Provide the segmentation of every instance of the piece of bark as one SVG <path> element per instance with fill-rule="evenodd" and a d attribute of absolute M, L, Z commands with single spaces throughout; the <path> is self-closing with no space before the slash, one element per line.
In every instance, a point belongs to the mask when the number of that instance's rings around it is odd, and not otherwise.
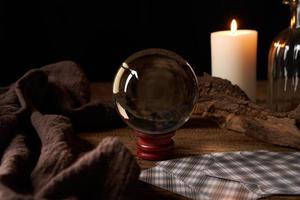
<path fill-rule="evenodd" d="M 288 113 L 288 117 L 296 120 L 297 121 L 297 125 L 299 129 L 300 128 L 299 124 L 300 126 L 300 105 L 298 105 L 295 109 Z"/>
<path fill-rule="evenodd" d="M 201 118 L 212 120 L 218 123 L 220 127 L 238 132 L 244 133 L 248 135 L 272 144 L 291 147 L 300 149 L 300 131 L 297 126 L 297 120 L 299 120 L 299 113 L 300 109 L 298 108 L 291 112 L 287 113 L 279 113 L 273 112 L 266 108 L 258 105 L 250 101 L 243 91 L 238 87 L 232 85 L 229 81 L 204 74 L 205 75 L 199 78 L 199 99 L 193 114 Z"/>

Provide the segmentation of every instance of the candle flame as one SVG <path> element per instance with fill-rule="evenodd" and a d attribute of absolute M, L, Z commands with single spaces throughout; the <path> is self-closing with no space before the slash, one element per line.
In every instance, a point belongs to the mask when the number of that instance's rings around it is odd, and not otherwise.
<path fill-rule="evenodd" d="M 234 18 L 231 23 L 231 33 L 234 34 L 236 33 L 238 28 L 237 22 Z"/>

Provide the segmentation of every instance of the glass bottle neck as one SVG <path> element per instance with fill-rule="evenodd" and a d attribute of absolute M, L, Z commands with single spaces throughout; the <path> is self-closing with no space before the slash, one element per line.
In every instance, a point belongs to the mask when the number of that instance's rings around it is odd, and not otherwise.
<path fill-rule="evenodd" d="M 293 29 L 299 28 L 300 26 L 300 2 L 296 1 L 294 2 L 290 2 L 291 12 L 290 28 Z"/>

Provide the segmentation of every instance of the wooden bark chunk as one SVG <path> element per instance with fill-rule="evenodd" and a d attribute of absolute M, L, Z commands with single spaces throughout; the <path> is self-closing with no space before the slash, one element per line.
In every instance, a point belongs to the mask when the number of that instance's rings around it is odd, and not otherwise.
<path fill-rule="evenodd" d="M 204 74 L 205 75 L 199 78 L 199 99 L 193 115 L 206 120 L 208 119 L 217 122 L 221 128 L 227 129 L 246 134 L 269 143 L 284 146 L 296 148 L 300 149 L 300 132 L 298 125 L 300 118 L 300 106 L 291 112 L 285 113 L 281 113 L 273 112 L 262 106 L 257 105 L 249 100 L 245 93 L 237 86 L 232 85 L 229 81 Z"/>

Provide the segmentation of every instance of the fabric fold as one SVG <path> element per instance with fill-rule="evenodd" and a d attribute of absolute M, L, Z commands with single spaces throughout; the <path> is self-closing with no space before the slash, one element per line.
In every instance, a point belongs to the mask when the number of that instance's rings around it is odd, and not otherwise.
<path fill-rule="evenodd" d="M 79 197 L 79 199 L 121 199 L 126 196 L 126 190 L 128 190 L 130 186 L 135 184 L 139 174 L 139 167 L 134 161 L 134 159 L 128 150 L 115 138 L 106 138 L 100 143 L 96 149 L 87 153 L 72 165 L 64 170 L 52 179 L 41 189 L 37 195 L 37 198 L 56 199 L 62 199 L 72 195 Z M 123 185 L 116 184 L 118 183 L 123 183 Z"/>
<path fill-rule="evenodd" d="M 117 138 L 106 138 L 96 148 L 76 136 L 76 132 L 86 130 L 96 130 L 119 127 L 123 125 L 112 106 L 99 100 L 94 102 L 89 101 L 91 96 L 89 82 L 81 69 L 76 63 L 69 61 L 58 62 L 41 68 L 29 70 L 26 74 L 9 87 L 0 88 L 0 154 L 2 158 L 0 166 L 0 200 L 72 199 L 76 200 L 87 199 L 124 199 L 131 186 L 138 180 L 140 169 L 134 157 L 126 147 Z"/>

